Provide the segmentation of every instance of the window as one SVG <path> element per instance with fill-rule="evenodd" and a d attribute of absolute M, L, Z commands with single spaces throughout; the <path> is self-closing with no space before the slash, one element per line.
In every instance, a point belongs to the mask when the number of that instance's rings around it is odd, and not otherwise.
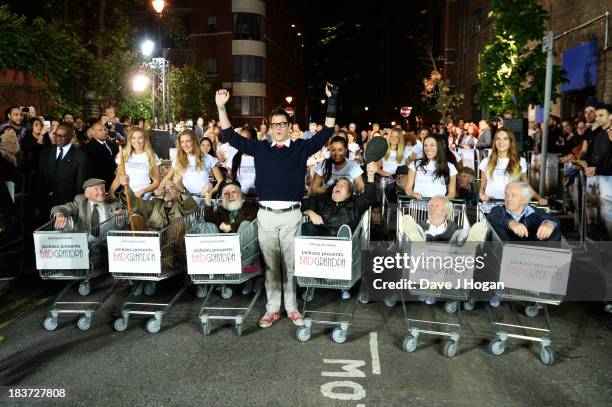
<path fill-rule="evenodd" d="M 207 59 L 207 74 L 217 74 L 219 73 L 218 68 L 218 58 L 216 57 L 212 57 Z"/>
<path fill-rule="evenodd" d="M 243 116 L 263 116 L 263 103 L 264 99 L 263 97 L 249 96 L 240 96 L 238 97 L 233 97 L 234 101 L 234 111 L 239 112 L 238 115 Z"/>
<path fill-rule="evenodd" d="M 215 16 L 208 16 L 207 21 L 208 33 L 215 33 L 218 31 L 217 26 L 217 17 Z"/>
<path fill-rule="evenodd" d="M 234 65 L 234 82 L 257 82 L 264 83 L 264 58 L 256 56 L 246 56 L 236 55 L 233 57 Z"/>
<path fill-rule="evenodd" d="M 234 39 L 239 40 L 248 40 L 261 41 L 263 32 L 262 27 L 262 16 L 257 14 L 247 13 L 234 13 Z"/>

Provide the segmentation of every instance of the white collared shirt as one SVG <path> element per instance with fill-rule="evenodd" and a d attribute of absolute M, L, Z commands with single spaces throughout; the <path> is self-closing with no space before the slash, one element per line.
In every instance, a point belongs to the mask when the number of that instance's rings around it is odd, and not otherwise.
<path fill-rule="evenodd" d="M 289 139 L 288 139 L 283 142 L 284 143 L 279 143 L 273 140 L 272 139 L 271 144 L 273 147 L 277 145 L 284 145 L 285 147 L 289 147 L 290 145 L 291 140 Z"/>
<path fill-rule="evenodd" d="M 428 230 L 424 233 L 433 237 L 443 234 L 446 230 L 448 225 L 446 221 L 442 224 L 439 226 L 434 226 L 428 218 L 427 223 L 429 226 Z"/>
<path fill-rule="evenodd" d="M 100 203 L 99 205 L 98 203 L 99 222 L 101 223 L 107 220 L 107 216 L 105 206 L 104 208 L 104 203 Z M 93 208 L 94 202 L 93 204 L 90 200 L 88 204 L 89 219 L 91 220 L 91 217 L 93 212 Z"/>
<path fill-rule="evenodd" d="M 72 146 L 72 142 L 71 142 L 66 145 L 62 147 L 62 159 L 65 158 L 68 152 Z M 60 152 L 60 147 L 56 147 L 56 160 L 59 156 Z"/>

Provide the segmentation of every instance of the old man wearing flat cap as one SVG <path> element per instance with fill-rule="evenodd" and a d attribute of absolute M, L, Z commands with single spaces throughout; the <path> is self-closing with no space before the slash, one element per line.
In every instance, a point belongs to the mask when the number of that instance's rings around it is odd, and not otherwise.
<path fill-rule="evenodd" d="M 97 178 L 89 178 L 82 185 L 84 193 L 75 196 L 74 200 L 63 205 L 54 206 L 51 210 L 51 216 L 55 221 L 54 225 L 56 229 L 62 229 L 66 227 L 68 222 L 68 216 L 76 220 L 76 229 L 82 231 L 88 231 L 97 230 L 96 226 L 105 221 L 116 214 L 121 213 L 121 206 L 119 201 L 109 202 L 105 201 L 106 194 L 105 187 L 105 181 Z"/>

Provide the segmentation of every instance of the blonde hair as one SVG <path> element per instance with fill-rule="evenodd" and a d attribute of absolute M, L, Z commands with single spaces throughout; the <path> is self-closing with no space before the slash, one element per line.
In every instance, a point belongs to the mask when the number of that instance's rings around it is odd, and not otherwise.
<path fill-rule="evenodd" d="M 186 136 L 190 137 L 192 144 L 192 153 L 195 157 L 196 167 L 197 171 L 201 171 L 204 167 L 204 163 L 203 156 L 197 137 L 194 131 L 190 129 L 186 129 L 177 135 L 176 144 L 177 153 L 176 158 L 176 163 L 175 170 L 177 175 L 181 175 L 185 172 L 188 165 L 188 159 L 187 155 L 182 148 L 180 143 L 181 137 Z"/>
<path fill-rule="evenodd" d="M 398 137 L 398 144 L 396 150 L 397 151 L 396 156 L 396 163 L 401 164 L 403 160 L 403 155 L 405 146 L 405 142 L 404 135 L 402 130 L 398 128 L 393 128 L 389 135 L 389 139 L 392 134 L 396 133 Z M 384 160 L 388 160 L 389 157 L 392 150 L 392 147 L 389 140 L 389 145 L 386 154 L 385 152 Z"/>
<path fill-rule="evenodd" d="M 125 148 L 123 150 L 123 158 L 126 162 L 133 153 L 133 148 L 131 143 L 134 133 L 139 132 L 143 134 L 144 142 L 144 152 L 146 153 L 149 170 L 149 175 L 152 179 L 156 172 L 155 169 L 157 165 L 157 158 L 151 144 L 149 135 L 147 131 L 140 127 L 136 126 L 130 128 L 127 135 L 127 139 Z"/>

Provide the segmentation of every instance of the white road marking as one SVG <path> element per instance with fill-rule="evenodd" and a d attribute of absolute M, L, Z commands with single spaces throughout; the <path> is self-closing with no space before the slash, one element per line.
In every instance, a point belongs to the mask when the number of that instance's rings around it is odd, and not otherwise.
<path fill-rule="evenodd" d="M 370 349 L 372 361 L 372 374 L 380 375 L 381 373 L 380 361 L 379 356 L 378 347 L 377 332 L 370 332 Z"/>

